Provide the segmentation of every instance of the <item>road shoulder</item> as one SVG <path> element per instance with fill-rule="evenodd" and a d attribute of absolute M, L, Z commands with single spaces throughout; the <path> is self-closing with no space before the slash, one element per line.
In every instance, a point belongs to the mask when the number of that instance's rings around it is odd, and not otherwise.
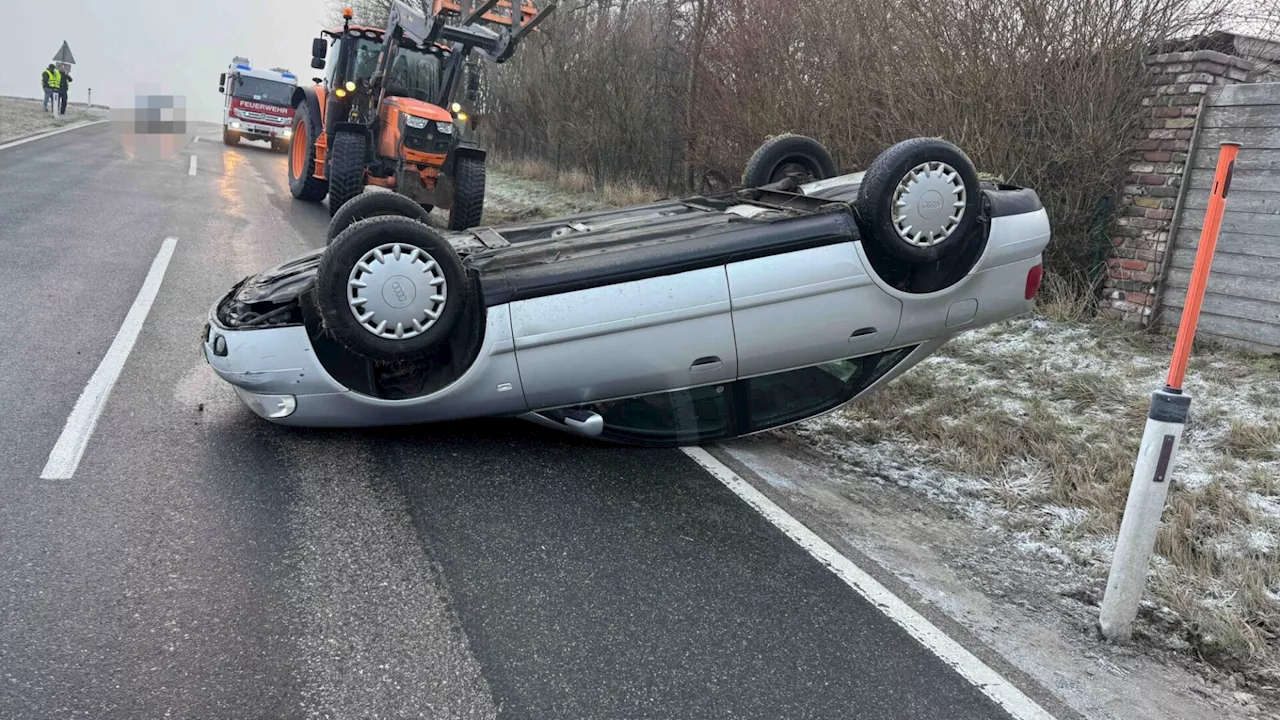
<path fill-rule="evenodd" d="M 1015 552 L 994 535 L 975 530 L 960 519 L 878 479 L 855 476 L 828 459 L 777 436 L 768 434 L 715 446 L 710 451 L 752 485 L 819 535 L 984 662 L 1059 717 L 1138 720 L 1177 717 L 1192 720 L 1257 717 L 1252 709 L 1174 664 L 1133 649 L 1103 645 L 1090 627 L 1097 609 L 1080 602 L 1077 616 L 1065 619 L 1046 611 L 1065 590 L 1053 565 Z M 1005 565 L 998 576 L 983 572 L 994 562 Z"/>

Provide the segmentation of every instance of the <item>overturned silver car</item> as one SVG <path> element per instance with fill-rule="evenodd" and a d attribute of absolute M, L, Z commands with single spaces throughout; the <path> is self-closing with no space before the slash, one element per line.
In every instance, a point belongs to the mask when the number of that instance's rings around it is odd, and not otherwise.
<path fill-rule="evenodd" d="M 546 220 L 444 234 L 427 225 L 424 210 L 403 196 L 374 190 L 351 201 L 332 219 L 329 245 L 242 281 L 212 307 L 202 340 L 205 358 L 255 413 L 273 422 L 302 426 L 369 426 L 514 416 L 600 439 L 648 445 L 694 444 L 758 432 L 832 411 L 908 369 L 960 332 L 1030 311 L 1051 229 L 1046 213 L 1033 190 L 982 182 L 962 151 L 938 139 L 911 139 L 885 150 L 865 172 L 837 176 L 827 150 L 811 139 L 790 135 L 772 139 L 751 159 L 744 189 Z"/>

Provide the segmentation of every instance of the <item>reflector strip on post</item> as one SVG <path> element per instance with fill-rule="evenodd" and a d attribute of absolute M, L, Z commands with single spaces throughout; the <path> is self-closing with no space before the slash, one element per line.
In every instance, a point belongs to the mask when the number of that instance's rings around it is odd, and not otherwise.
<path fill-rule="evenodd" d="M 1208 278 L 1225 208 L 1225 202 L 1240 144 L 1232 142 L 1222 142 L 1220 148 L 1219 157 L 1196 257 L 1178 332 L 1171 366 L 1165 386 L 1175 390 L 1181 390 L 1183 384 Z"/>

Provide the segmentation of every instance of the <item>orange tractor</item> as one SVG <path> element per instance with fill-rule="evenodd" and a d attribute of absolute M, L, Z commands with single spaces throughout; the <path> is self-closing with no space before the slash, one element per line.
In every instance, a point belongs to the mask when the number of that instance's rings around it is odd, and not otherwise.
<path fill-rule="evenodd" d="M 291 194 L 300 200 L 318 202 L 328 196 L 331 215 L 370 185 L 386 187 L 410 198 L 428 210 L 436 207 L 449 210 L 449 229 L 460 230 L 478 225 L 482 216 L 485 187 L 485 152 L 480 146 L 472 111 L 478 91 L 477 54 L 501 64 L 512 56 L 519 41 L 556 7 L 553 1 L 539 11 L 530 0 L 484 0 L 465 13 L 459 1 L 435 0 L 431 16 L 397 0 L 391 6 L 386 29 L 352 25 L 352 10 L 344 10 L 342 28 L 324 31 L 312 44 L 312 68 L 326 70 L 315 86 L 301 86 L 293 93 L 294 121 L 288 171 Z M 467 88 L 463 100 L 456 99 L 464 84 Z"/>

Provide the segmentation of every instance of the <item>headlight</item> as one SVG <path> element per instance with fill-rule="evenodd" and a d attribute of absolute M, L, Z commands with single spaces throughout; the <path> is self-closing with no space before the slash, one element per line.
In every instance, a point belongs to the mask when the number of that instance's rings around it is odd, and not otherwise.
<path fill-rule="evenodd" d="M 291 137 L 291 129 L 286 128 L 281 131 L 281 136 L 285 138 L 287 138 Z"/>
<path fill-rule="evenodd" d="M 357 88 L 356 83 L 349 80 L 345 85 L 345 89 L 349 92 L 354 92 Z"/>
<path fill-rule="evenodd" d="M 456 114 L 461 112 L 462 108 L 461 104 L 457 102 L 453 102 L 451 106 L 451 110 Z"/>
<path fill-rule="evenodd" d="M 237 121 L 234 121 L 230 124 L 232 128 L 238 128 L 242 125 Z"/>
<path fill-rule="evenodd" d="M 427 127 L 428 123 L 428 119 L 409 115 L 406 115 L 405 123 L 408 127 L 416 129 L 422 129 Z"/>
<path fill-rule="evenodd" d="M 452 123 L 444 122 L 437 122 L 436 127 L 438 132 L 444 134 L 453 134 L 453 127 Z"/>

